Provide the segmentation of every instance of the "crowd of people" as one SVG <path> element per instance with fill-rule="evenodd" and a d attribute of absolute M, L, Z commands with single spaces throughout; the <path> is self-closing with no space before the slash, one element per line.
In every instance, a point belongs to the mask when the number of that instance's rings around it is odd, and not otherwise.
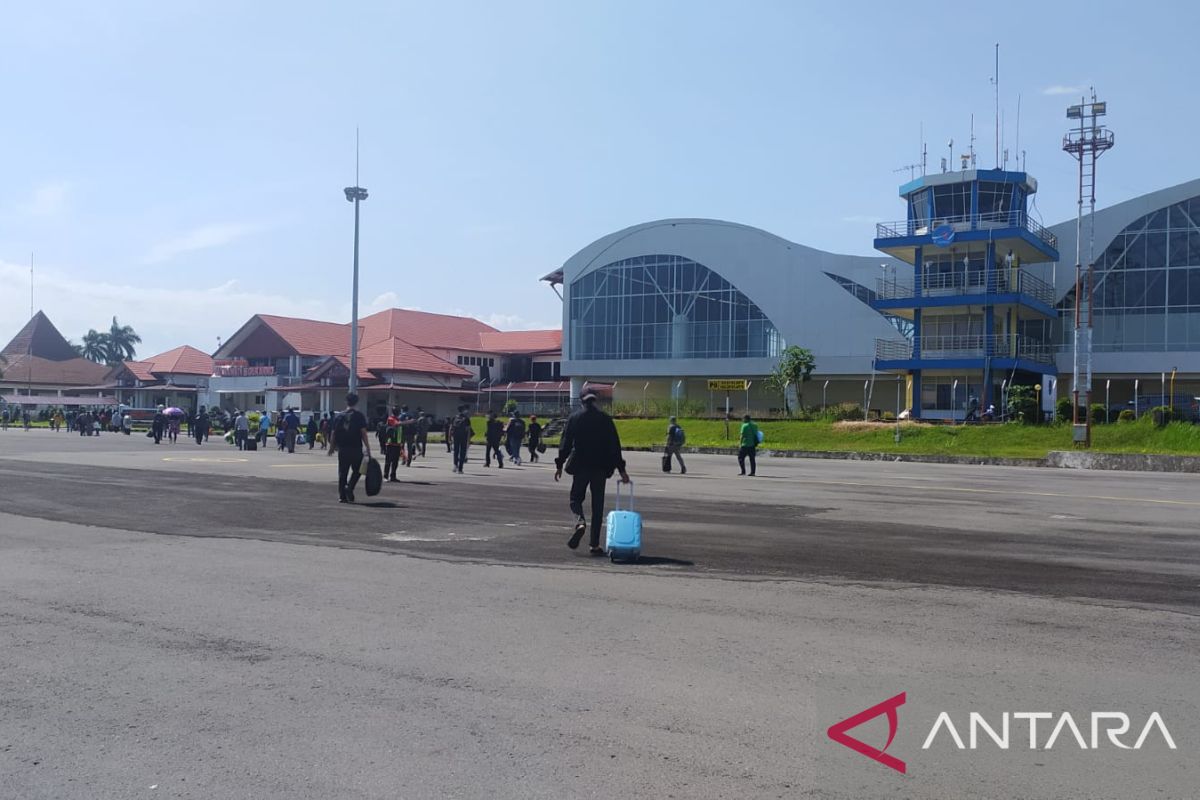
<path fill-rule="evenodd" d="M 224 428 L 225 438 L 241 450 L 254 450 L 270 441 L 273 428 L 278 450 L 294 453 L 298 444 L 313 449 L 319 444 L 338 457 L 338 490 L 340 503 L 355 502 L 354 489 L 372 452 L 370 431 L 374 430 L 380 453 L 384 458 L 383 479 L 397 483 L 399 466 L 410 467 L 416 457 L 426 457 L 428 435 L 434 425 L 434 417 L 419 407 L 412 413 L 406 404 L 386 409 L 372 423 L 358 407 L 358 396 L 352 393 L 346 396 L 346 409 L 335 414 L 314 412 L 303 422 L 298 410 L 290 407 L 275 415 L 266 410 L 225 412 L 200 406 L 193 414 L 157 406 L 147 434 L 156 443 L 176 443 L 184 423 L 188 434 L 199 446 L 208 441 L 215 425 Z M 584 394 L 579 409 L 568 418 L 562 434 L 558 456 L 554 460 L 556 482 L 566 473 L 572 476 L 568 505 L 577 520 L 567 546 L 576 549 L 590 528 L 589 549 L 592 554 L 604 553 L 599 538 L 603 522 L 606 483 L 617 472 L 622 482 L 630 483 L 615 422 L 599 408 L 595 394 Z M 498 468 L 537 462 L 547 448 L 544 439 L 546 429 L 534 414 L 527 421 L 514 409 L 504 421 L 494 411 L 487 414 L 484 432 L 484 467 L 490 467 L 494 456 Z M 133 420 L 126 410 L 118 408 L 74 411 L 52 410 L 47 416 L 52 430 L 78 431 L 82 435 L 99 435 L 103 431 L 130 433 Z M 460 405 L 455 415 L 446 418 L 442 429 L 455 474 L 464 473 L 474 431 L 469 405 Z M 756 476 L 756 452 L 764 437 L 748 413 L 741 424 L 737 458 L 741 475 Z M 663 450 L 663 471 L 668 473 L 676 462 L 682 475 L 688 473 L 682 454 L 686 436 L 676 417 L 670 417 Z M 30 428 L 31 416 L 28 410 L 9 409 L 0 413 L 2 427 L 18 422 Z M 584 504 L 590 494 L 590 515 L 584 513 Z"/>

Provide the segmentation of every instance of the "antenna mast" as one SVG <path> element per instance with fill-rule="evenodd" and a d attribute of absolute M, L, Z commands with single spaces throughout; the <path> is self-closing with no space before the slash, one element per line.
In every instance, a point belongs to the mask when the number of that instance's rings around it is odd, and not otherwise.
<path fill-rule="evenodd" d="M 1093 280 L 1094 270 L 1094 228 L 1096 161 L 1101 154 L 1114 146 L 1114 135 L 1096 120 L 1107 113 L 1106 102 L 1098 102 L 1093 89 L 1090 104 L 1083 98 L 1080 104 L 1067 108 L 1067 119 L 1079 120 L 1079 128 L 1070 130 L 1064 137 L 1062 148 L 1079 161 L 1076 239 L 1076 263 L 1073 372 L 1073 422 L 1076 442 L 1091 447 L 1091 415 L 1087 412 L 1081 427 L 1079 419 L 1079 394 L 1082 381 L 1086 406 L 1090 408 L 1092 381 Z M 1085 284 L 1082 262 L 1083 210 L 1085 196 L 1089 202 L 1089 237 L 1088 260 Z M 1080 373 L 1081 339 L 1084 345 L 1084 375 Z M 1082 426 L 1083 439 L 1078 438 Z"/>
<path fill-rule="evenodd" d="M 992 81 L 994 89 L 995 117 L 995 158 L 997 167 L 1000 167 L 1000 125 L 998 77 L 999 61 L 999 43 L 995 43 L 995 52 L 994 75 Z"/>

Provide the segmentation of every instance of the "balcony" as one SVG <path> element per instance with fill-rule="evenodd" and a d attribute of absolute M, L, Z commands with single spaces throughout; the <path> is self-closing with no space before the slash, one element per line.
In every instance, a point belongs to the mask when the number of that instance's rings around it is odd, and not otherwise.
<path fill-rule="evenodd" d="M 920 282 L 920 295 L 926 297 L 990 294 L 1023 294 L 1049 306 L 1054 306 L 1056 295 L 1054 288 L 1051 284 L 1021 269 L 998 268 L 990 274 L 977 270 L 922 274 Z M 881 300 L 896 300 L 913 298 L 917 295 L 913 283 L 899 281 L 893 278 L 877 278 L 877 298 Z"/>
<path fill-rule="evenodd" d="M 1045 364 L 1054 364 L 1055 346 L 1051 343 L 1043 342 L 1019 335 L 963 335 L 959 336 L 930 336 L 918 337 L 915 341 L 919 346 L 921 360 L 976 359 L 986 358 L 1019 359 Z M 888 339 L 876 339 L 875 361 L 905 361 L 914 359 L 914 342 Z"/>
<path fill-rule="evenodd" d="M 882 240 L 924 236 L 929 235 L 936 229 L 947 226 L 957 233 L 1017 228 L 1027 232 L 1040 242 L 1052 250 L 1057 251 L 1057 236 L 1024 212 L 1007 212 L 939 218 L 931 220 L 908 220 L 896 222 L 878 223 L 876 227 L 876 240 Z"/>

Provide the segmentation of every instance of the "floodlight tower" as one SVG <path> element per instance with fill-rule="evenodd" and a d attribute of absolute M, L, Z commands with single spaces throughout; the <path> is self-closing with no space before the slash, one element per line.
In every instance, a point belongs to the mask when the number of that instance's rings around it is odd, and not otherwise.
<path fill-rule="evenodd" d="M 1081 97 L 1081 103 L 1067 108 L 1067 119 L 1078 120 L 1079 127 L 1071 129 L 1063 138 L 1062 149 L 1076 158 L 1079 164 L 1076 244 L 1073 373 L 1073 440 L 1086 448 L 1091 445 L 1092 333 L 1093 324 L 1094 230 L 1096 163 L 1100 155 L 1114 146 L 1114 134 L 1096 121 L 1107 114 L 1106 102 L 1098 101 L 1093 89 L 1090 103 Z M 1089 203 L 1089 239 L 1086 281 L 1082 269 L 1083 208 L 1086 195 Z M 1085 396 L 1085 412 L 1082 426 L 1079 419 L 1079 400 L 1081 377 L 1081 338 L 1083 342 L 1084 373 L 1082 380 Z M 1086 315 L 1083 309 L 1086 295 Z"/>
<path fill-rule="evenodd" d="M 356 181 L 355 186 L 343 188 L 346 200 L 354 204 L 353 278 L 350 359 L 348 386 L 348 393 L 357 393 L 358 340 L 359 247 L 360 203 L 369 197 L 366 189 L 358 185 L 358 132 L 356 128 Z"/>

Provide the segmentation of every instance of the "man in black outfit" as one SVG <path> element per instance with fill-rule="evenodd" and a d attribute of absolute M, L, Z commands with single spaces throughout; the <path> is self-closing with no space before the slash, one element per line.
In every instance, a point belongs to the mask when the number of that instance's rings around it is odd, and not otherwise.
<path fill-rule="evenodd" d="M 368 425 L 365 415 L 357 409 L 358 395 L 350 392 L 346 397 L 347 408 L 335 419 L 331 427 L 329 454 L 338 453 L 338 475 L 339 503 L 354 502 L 354 488 L 359 479 L 363 460 L 371 457 L 371 450 L 367 431 Z"/>
<path fill-rule="evenodd" d="M 503 457 L 500 450 L 500 444 L 503 434 L 503 423 L 499 421 L 495 412 L 488 413 L 485 432 L 485 467 L 490 467 L 491 456 L 494 451 L 498 467 L 504 468 Z"/>
<path fill-rule="evenodd" d="M 459 407 L 458 413 L 451 422 L 450 427 L 453 445 L 454 468 L 457 473 L 462 474 L 464 470 L 471 438 L 474 433 L 468 411 L 469 406 L 463 405 Z"/>
<path fill-rule="evenodd" d="M 587 522 L 583 513 L 583 501 L 586 492 L 591 494 L 591 511 L 590 554 L 601 555 L 604 551 L 600 544 L 600 531 L 603 520 L 605 487 L 607 480 L 615 471 L 619 472 L 621 482 L 628 484 L 630 480 L 622 454 L 618 433 L 612 419 L 596 406 L 596 394 L 588 393 L 581 397 L 582 407 L 570 416 L 561 439 L 559 454 L 555 461 L 555 481 L 560 480 L 564 469 L 571 475 L 570 508 L 577 518 L 575 529 L 567 545 L 572 549 L 577 548 L 587 528 Z"/>

